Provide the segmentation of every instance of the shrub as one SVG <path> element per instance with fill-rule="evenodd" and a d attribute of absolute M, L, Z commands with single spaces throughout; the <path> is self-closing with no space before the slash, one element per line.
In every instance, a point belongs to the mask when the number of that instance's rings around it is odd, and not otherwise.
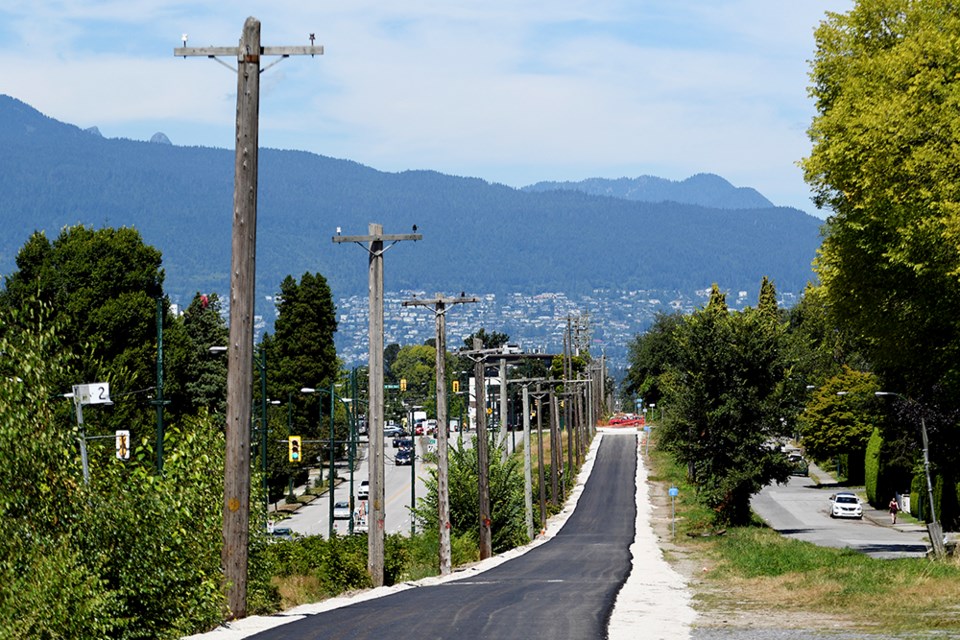
<path fill-rule="evenodd" d="M 868 442 L 865 454 L 864 467 L 864 474 L 865 488 L 868 502 L 875 506 L 882 506 L 883 497 L 877 495 L 877 488 L 880 465 L 879 455 L 881 450 L 882 440 L 879 429 L 875 427 Z"/>

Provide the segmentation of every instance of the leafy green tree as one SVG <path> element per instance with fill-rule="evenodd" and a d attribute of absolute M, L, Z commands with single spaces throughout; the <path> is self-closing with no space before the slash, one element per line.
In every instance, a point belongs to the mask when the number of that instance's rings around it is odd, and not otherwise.
<path fill-rule="evenodd" d="M 884 383 L 914 397 L 927 397 L 939 385 L 954 398 L 960 397 L 960 318 L 955 311 L 960 305 L 960 184 L 960 153 L 956 104 L 960 96 L 960 50 L 953 44 L 960 35 L 960 17 L 952 3 L 941 0 L 859 0 L 848 13 L 831 13 L 816 31 L 817 50 L 811 71 L 817 113 L 809 132 L 814 148 L 802 164 L 818 205 L 832 210 L 816 267 L 830 306 L 842 332 L 861 338 L 859 345 Z"/>
<path fill-rule="evenodd" d="M 414 404 L 431 407 L 427 411 L 435 413 L 435 373 L 436 351 L 434 347 L 426 345 L 409 345 L 400 348 L 393 364 L 393 371 L 398 380 L 405 380 L 406 390 L 403 394 L 404 401 L 409 405 Z"/>
<path fill-rule="evenodd" d="M 229 340 L 229 333 L 222 311 L 222 306 L 218 295 L 214 293 L 207 295 L 197 293 L 181 316 L 169 319 L 170 328 L 165 330 L 164 341 L 166 381 L 164 397 L 170 401 L 172 417 L 196 415 L 201 409 L 212 415 L 226 416 L 226 387 L 227 353 L 210 352 L 210 347 L 226 347 Z"/>
<path fill-rule="evenodd" d="M 866 446 L 874 430 L 880 422 L 879 406 L 873 393 L 879 389 L 876 377 L 871 373 L 857 371 L 845 366 L 839 374 L 831 378 L 813 392 L 804 412 L 799 416 L 799 426 L 803 445 L 808 456 L 820 461 L 843 455 L 848 457 L 848 479 L 857 482 L 863 480 L 863 465 Z"/>
<path fill-rule="evenodd" d="M 501 332 L 494 331 L 488 333 L 485 328 L 481 327 L 478 331 L 468 336 L 464 340 L 464 345 L 467 350 L 473 349 L 473 339 L 481 339 L 481 349 L 492 349 L 501 347 L 509 342 L 509 335 Z"/>
<path fill-rule="evenodd" d="M 781 350 L 783 327 L 771 314 L 754 309 L 732 314 L 728 311 L 724 295 L 714 284 L 708 305 L 690 316 L 677 330 L 677 362 L 664 377 L 666 397 L 671 409 L 664 422 L 663 443 L 691 468 L 701 497 L 714 511 L 718 522 L 736 524 L 750 522 L 750 497 L 771 481 L 785 481 L 791 468 L 776 440 L 785 434 L 780 412 L 782 401 L 779 384 L 783 377 Z"/>
<path fill-rule="evenodd" d="M 0 634 L 5 638 L 176 638 L 210 628 L 220 620 L 223 609 L 220 563 L 223 455 L 223 434 L 213 421 L 202 418 L 168 431 L 168 445 L 164 477 L 154 474 L 152 440 L 137 441 L 131 461 L 116 460 L 111 442 L 106 448 L 94 441 L 88 442 L 91 460 L 90 485 L 85 485 L 80 469 L 76 428 L 56 414 L 73 412 L 69 404 L 59 397 L 59 380 L 72 375 L 66 365 L 71 358 L 60 339 L 59 323 L 44 304 L 29 303 L 21 309 L 0 308 L 0 429 Z"/>
<path fill-rule="evenodd" d="M 96 230 L 82 226 L 64 228 L 52 243 L 41 231 L 32 235 L 17 256 L 18 270 L 5 278 L 5 288 L 0 294 L 0 307 L 19 308 L 34 298 L 49 306 L 59 326 L 59 338 L 67 355 L 68 376 L 50 382 L 62 393 L 70 391 L 73 384 L 104 382 L 111 384 L 112 407 L 91 413 L 87 427 L 89 435 L 109 433 L 116 429 L 129 429 L 135 441 L 155 437 L 155 408 L 148 395 L 156 383 L 157 324 L 157 300 L 166 308 L 166 301 L 161 299 L 163 276 L 160 252 L 144 243 L 136 230 L 127 228 Z M 66 414 L 57 417 L 63 427 L 70 424 L 70 418 Z"/>
<path fill-rule="evenodd" d="M 647 403 L 659 404 L 663 395 L 660 379 L 661 375 L 675 363 L 677 358 L 677 347 L 675 331 L 684 321 L 684 315 L 677 313 L 658 313 L 651 327 L 645 332 L 635 337 L 628 346 L 628 357 L 629 369 L 623 387 L 629 401 L 628 406 L 633 406 L 634 397 L 639 396 Z"/>
<path fill-rule="evenodd" d="M 291 276 L 287 276 L 280 285 L 280 300 L 277 306 L 278 311 L 269 369 L 272 391 L 279 395 L 290 390 L 298 391 L 303 386 L 327 386 L 337 378 L 339 367 L 333 337 L 337 327 L 335 307 L 331 292 L 325 278 L 319 274 L 304 273 L 298 284 Z"/>
<path fill-rule="evenodd" d="M 156 345 L 156 300 L 162 293 L 163 274 L 160 251 L 144 244 L 137 230 L 127 228 L 95 230 L 81 226 L 64 228 L 52 244 L 41 231 L 32 235 L 17 256 L 18 270 L 5 278 L 5 289 L 0 294 L 0 304 L 9 308 L 21 308 L 32 296 L 50 305 L 62 322 L 61 339 L 71 355 L 71 364 L 77 371 L 81 382 L 93 382 L 108 378 L 109 371 L 122 371 L 124 388 L 131 390 L 152 384 L 154 380 L 153 364 Z"/>
<path fill-rule="evenodd" d="M 497 453 L 496 445 L 491 441 L 491 453 L 489 457 L 489 480 L 492 546 L 494 553 L 500 553 L 527 542 L 524 518 L 524 504 L 522 466 L 518 456 L 510 456 L 504 463 Z M 479 487 L 477 448 L 460 444 L 450 447 L 448 469 L 451 534 L 455 537 L 479 536 Z M 427 481 L 427 495 L 419 500 L 414 514 L 422 530 L 436 533 L 439 525 L 438 514 L 438 489 L 436 469 L 431 467 Z"/>
<path fill-rule="evenodd" d="M 399 349 L 393 364 L 393 369 L 398 381 L 402 379 L 406 381 L 406 391 L 396 396 L 408 406 L 421 405 L 429 415 L 436 416 L 436 350 L 434 346 L 425 344 L 404 346 Z M 451 418 L 459 413 L 458 399 L 453 396 L 450 390 L 457 371 L 456 358 L 448 352 L 446 358 L 446 369 L 447 379 L 446 384 L 448 400 L 448 414 Z"/>

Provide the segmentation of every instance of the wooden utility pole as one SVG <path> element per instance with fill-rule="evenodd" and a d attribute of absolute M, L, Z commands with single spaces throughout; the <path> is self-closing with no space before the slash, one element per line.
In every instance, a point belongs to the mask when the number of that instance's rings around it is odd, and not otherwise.
<path fill-rule="evenodd" d="M 498 443 L 501 448 L 501 463 L 505 463 L 508 459 L 507 440 L 508 435 L 507 431 L 509 415 L 508 410 L 507 375 L 507 368 L 506 359 L 502 357 L 499 360 L 499 368 L 500 388 L 499 392 L 500 400 L 500 425 Z"/>
<path fill-rule="evenodd" d="M 545 526 L 546 516 L 545 487 L 545 473 L 544 469 L 545 463 L 543 449 L 542 414 L 543 414 L 542 399 L 546 394 L 541 392 L 539 382 L 537 386 L 537 391 L 534 395 L 536 404 L 537 418 L 538 448 L 538 471 L 539 493 L 540 521 L 540 529 L 543 530 Z"/>
<path fill-rule="evenodd" d="M 489 442 L 486 425 L 486 406 L 485 357 L 481 355 L 474 359 L 474 373 L 476 384 L 475 395 L 477 424 L 478 483 L 479 505 L 479 542 L 480 560 L 492 557 L 492 547 L 491 516 L 489 494 Z M 477 338 L 473 338 L 473 351 L 482 352 L 482 341 Z"/>
<path fill-rule="evenodd" d="M 183 47 L 174 49 L 174 56 L 236 57 L 238 67 L 235 170 L 230 297 L 229 357 L 228 362 L 225 465 L 222 558 L 230 618 L 246 617 L 250 481 L 250 445 L 249 438 L 251 414 L 258 170 L 258 123 L 261 56 L 317 55 L 323 53 L 323 47 L 261 47 L 261 24 L 256 18 L 248 17 L 238 47 L 186 48 L 187 36 L 183 37 Z"/>
<path fill-rule="evenodd" d="M 383 233 L 382 224 L 369 223 L 367 236 L 333 236 L 333 243 L 353 242 L 367 250 L 369 257 L 369 376 L 368 457 L 369 462 L 368 569 L 374 587 L 382 586 L 384 581 L 385 510 L 384 497 L 384 439 L 383 434 L 384 412 L 383 329 L 383 253 L 397 243 L 404 240 L 421 240 L 423 235 L 417 233 L 388 235 Z"/>
<path fill-rule="evenodd" d="M 534 537 L 533 521 L 532 498 L 532 467 L 530 446 L 531 442 L 530 433 L 530 414 L 529 391 L 529 384 L 524 384 L 522 391 L 523 421 L 524 472 L 525 515 L 528 537 L 531 541 Z"/>
<path fill-rule="evenodd" d="M 573 408 L 573 399 L 569 392 L 572 387 L 572 364 L 572 342 L 571 319 L 568 315 L 567 322 L 567 334 L 565 338 L 564 357 L 564 408 L 565 428 L 567 432 L 567 474 L 573 473 L 574 468 L 574 448 L 573 417 L 574 413 Z M 564 487 L 571 479 L 565 477 Z"/>
<path fill-rule="evenodd" d="M 446 379 L 445 367 L 446 363 L 446 341 L 445 318 L 448 305 L 479 302 L 479 298 L 461 296 L 456 298 L 450 297 L 444 298 L 438 293 L 434 299 L 404 301 L 403 306 L 424 306 L 433 309 L 436 323 L 436 390 L 437 400 L 438 508 L 439 530 L 439 567 L 441 576 L 449 575 L 451 571 L 451 555 L 448 464 L 448 429 Z"/>
<path fill-rule="evenodd" d="M 559 481 L 558 476 L 563 470 L 559 468 L 562 464 L 562 438 L 559 432 L 559 403 L 553 388 L 551 387 L 549 394 L 549 399 L 551 408 L 551 502 L 553 506 L 559 505 L 562 499 L 559 490 Z"/>

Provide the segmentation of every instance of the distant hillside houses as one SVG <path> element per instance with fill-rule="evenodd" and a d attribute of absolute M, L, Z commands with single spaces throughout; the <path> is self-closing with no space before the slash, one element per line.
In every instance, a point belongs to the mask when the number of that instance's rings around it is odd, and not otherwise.
<path fill-rule="evenodd" d="M 606 354 L 611 372 L 625 369 L 629 341 L 649 327 L 658 312 L 675 312 L 688 313 L 706 304 L 711 289 L 701 288 L 689 293 L 671 291 L 627 290 L 623 291 L 595 290 L 590 295 L 572 296 L 559 292 L 550 292 L 533 295 L 514 293 L 504 295 L 482 294 L 479 303 L 459 305 L 449 311 L 447 317 L 447 346 L 453 352 L 463 346 L 464 339 L 481 328 L 506 333 L 524 352 L 561 353 L 568 317 L 580 317 L 585 321 L 593 355 Z M 403 302 L 428 295 L 424 291 L 403 290 L 384 293 L 384 344 L 421 344 L 435 337 L 434 316 L 422 309 L 403 306 Z M 337 299 L 338 330 L 335 336 L 338 355 L 348 367 L 366 364 L 368 356 L 368 300 L 366 296 L 355 295 Z M 740 309 L 755 303 L 754 294 L 738 290 L 728 303 L 730 309 Z M 780 304 L 786 308 L 796 303 L 797 293 L 782 292 Z"/>

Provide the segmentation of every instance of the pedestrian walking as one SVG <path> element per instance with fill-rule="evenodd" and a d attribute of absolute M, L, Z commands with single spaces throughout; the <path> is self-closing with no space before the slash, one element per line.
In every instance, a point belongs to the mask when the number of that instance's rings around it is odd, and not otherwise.
<path fill-rule="evenodd" d="M 897 518 L 897 514 L 899 510 L 899 506 L 895 496 L 891 500 L 889 504 L 889 510 L 892 524 L 895 525 Z"/>

